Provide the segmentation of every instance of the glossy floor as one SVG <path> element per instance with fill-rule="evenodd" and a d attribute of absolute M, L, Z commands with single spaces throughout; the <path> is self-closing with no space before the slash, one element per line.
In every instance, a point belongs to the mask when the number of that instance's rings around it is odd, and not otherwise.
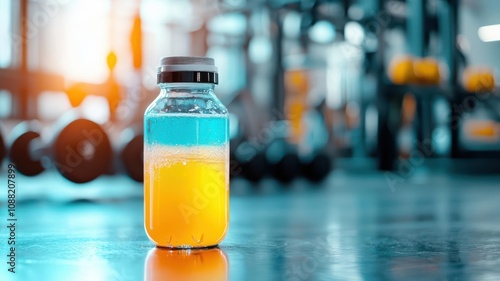
<path fill-rule="evenodd" d="M 440 175 L 417 175 L 402 182 L 387 181 L 383 174 L 344 174 L 336 172 L 321 186 L 314 186 L 305 182 L 297 182 L 285 189 L 270 181 L 255 189 L 240 181 L 232 184 L 230 232 L 217 250 L 177 252 L 155 250 L 144 233 L 142 201 L 51 203 L 35 202 L 18 205 L 16 273 L 12 274 L 7 271 L 8 264 L 2 262 L 0 280 L 245 280 L 500 280 L 500 177 L 475 177 Z M 2 231 L 1 256 L 7 255 L 6 232 Z M 2 211 L 1 220 L 6 224 L 6 211 Z"/>

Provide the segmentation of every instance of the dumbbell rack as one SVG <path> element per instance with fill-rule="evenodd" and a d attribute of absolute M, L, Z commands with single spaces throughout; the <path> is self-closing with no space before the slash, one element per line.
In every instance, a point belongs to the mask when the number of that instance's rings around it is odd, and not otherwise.
<path fill-rule="evenodd" d="M 452 130 L 452 136 L 451 157 L 459 159 L 461 158 L 470 159 L 474 158 L 487 159 L 500 159 L 500 150 L 471 150 L 461 146 L 460 141 L 459 130 Z M 463 89 L 459 89 L 461 90 L 455 95 L 455 99 L 452 101 L 455 106 L 464 106 L 467 102 L 467 106 L 475 107 L 475 104 L 468 104 L 470 102 L 483 104 L 494 103 L 500 104 L 500 94 L 498 91 L 490 93 L 486 93 L 488 95 L 486 99 L 476 98 L 475 95 L 485 95 L 485 93 L 474 93 L 470 93 Z M 463 115 L 463 111 L 459 110 L 452 110 L 452 120 L 461 120 Z M 496 111 L 495 113 L 497 116 L 497 122 L 500 122 L 500 117 Z"/>
<path fill-rule="evenodd" d="M 466 93 L 459 83 L 458 74 L 458 67 L 460 55 L 456 45 L 456 40 L 458 32 L 459 1 L 441 0 L 436 15 L 428 15 L 427 0 L 415 0 L 406 2 L 412 12 L 408 16 L 406 26 L 412 55 L 422 58 L 427 55 L 429 40 L 429 35 L 432 30 L 439 32 L 443 51 L 442 56 L 449 67 L 449 79 L 445 84 L 428 86 L 420 85 L 394 85 L 385 74 L 384 55 L 384 44 L 380 45 L 375 56 L 376 68 L 374 72 L 377 78 L 377 102 L 379 113 L 377 144 L 378 148 L 378 169 L 383 170 L 394 170 L 397 157 L 396 131 L 399 127 L 399 119 L 401 115 L 401 102 L 405 94 L 410 93 L 414 95 L 417 100 L 417 141 L 421 143 L 426 140 L 432 146 L 433 117 L 431 104 L 436 97 L 443 97 L 448 101 L 451 111 L 449 120 L 459 120 L 463 113 L 453 110 L 455 106 L 466 102 L 471 93 Z M 481 151 L 471 151 L 461 145 L 460 140 L 460 128 L 456 128 L 451 121 L 447 123 L 451 133 L 451 156 L 454 161 L 459 158 L 471 159 L 481 157 L 498 160 L 500 156 L 500 151 L 487 150 Z M 384 34 L 386 27 L 382 26 L 378 34 L 379 42 L 384 42 Z M 377 1 L 379 11 L 384 9 L 385 0 Z M 497 96 L 492 95 L 490 100 L 481 102 L 489 102 L 498 100 Z M 433 157 L 432 153 L 426 157 Z M 481 166 L 485 166 L 484 162 Z"/>
<path fill-rule="evenodd" d="M 397 158 L 396 143 L 396 133 L 390 128 L 397 128 L 400 126 L 398 117 L 401 116 L 401 104 L 402 98 L 405 94 L 410 93 L 416 97 L 417 101 L 428 105 L 432 104 L 433 100 L 438 97 L 443 97 L 450 103 L 450 113 L 448 123 L 449 130 L 451 134 L 450 158 L 455 159 L 480 159 L 477 164 L 472 165 L 468 163 L 467 167 L 474 166 L 478 168 L 473 170 L 483 170 L 499 159 L 500 159 L 500 150 L 471 150 L 461 145 L 460 138 L 460 128 L 455 121 L 462 120 L 463 112 L 458 110 L 453 110 L 454 106 L 459 106 L 469 101 L 479 102 L 481 103 L 500 102 L 500 96 L 496 93 L 490 93 L 487 100 L 479 99 L 467 99 L 479 94 L 466 92 L 461 86 L 457 86 L 458 92 L 454 92 L 450 87 L 444 86 L 397 85 L 389 83 L 384 89 L 384 97 L 389 105 L 385 114 L 381 114 L 379 121 L 379 140 L 378 144 L 379 154 L 379 167 L 383 170 L 391 170 L 395 168 L 394 165 Z M 417 143 L 426 145 L 428 151 L 433 151 L 432 144 L 432 132 L 433 124 L 432 107 L 426 106 L 427 110 L 421 111 L 417 114 L 425 113 L 425 116 L 417 116 L 419 123 L 417 129 Z M 430 158 L 435 157 L 432 153 L 424 156 Z M 390 124 L 389 128 L 386 124 Z"/>

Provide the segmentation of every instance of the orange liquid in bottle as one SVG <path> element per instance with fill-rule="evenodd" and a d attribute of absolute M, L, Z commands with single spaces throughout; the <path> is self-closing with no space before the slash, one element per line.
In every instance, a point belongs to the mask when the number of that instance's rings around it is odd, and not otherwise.
<path fill-rule="evenodd" d="M 181 248 L 205 247 L 217 245 L 224 237 L 227 231 L 229 215 L 229 193 L 228 156 L 228 145 L 214 146 L 176 146 L 152 145 L 145 148 L 145 176 L 144 180 L 145 188 L 145 225 L 147 234 L 152 241 L 159 246 Z"/>

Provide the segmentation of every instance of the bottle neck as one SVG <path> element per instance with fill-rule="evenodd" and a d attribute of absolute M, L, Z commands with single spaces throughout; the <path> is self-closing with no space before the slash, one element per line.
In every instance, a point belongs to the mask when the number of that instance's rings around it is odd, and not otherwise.
<path fill-rule="evenodd" d="M 192 91 L 192 90 L 199 91 L 207 91 L 212 90 L 213 92 L 215 85 L 210 83 L 162 83 L 158 85 L 161 89 L 179 91 L 179 90 L 183 90 Z"/>
<path fill-rule="evenodd" d="M 214 94 L 214 84 L 206 83 L 163 83 L 159 85 L 161 89 L 160 96 L 171 98 L 182 98 L 191 97 L 204 96 Z"/>

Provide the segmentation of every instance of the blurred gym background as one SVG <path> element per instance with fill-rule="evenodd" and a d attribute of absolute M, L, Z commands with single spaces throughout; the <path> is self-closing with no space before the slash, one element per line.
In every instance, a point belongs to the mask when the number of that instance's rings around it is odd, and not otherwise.
<path fill-rule="evenodd" d="M 310 182 L 313 187 L 335 182 L 336 173 L 384 173 L 389 188 L 416 175 L 438 171 L 451 176 L 456 173 L 493 174 L 500 172 L 500 99 L 496 82 L 500 60 L 500 23 L 498 17 L 500 2 L 492 0 L 414 0 L 408 1 L 386 0 L 257 0 L 93 0 L 0 0 L 0 159 L 5 175 L 8 163 L 14 163 L 19 173 L 20 200 L 45 198 L 58 199 L 109 199 L 142 196 L 142 118 L 145 108 L 159 93 L 156 83 L 156 68 L 162 56 L 191 55 L 214 57 L 219 68 L 220 82 L 215 91 L 231 112 L 231 177 L 236 186 L 246 186 L 244 192 L 268 183 L 285 188 L 297 182 Z"/>

